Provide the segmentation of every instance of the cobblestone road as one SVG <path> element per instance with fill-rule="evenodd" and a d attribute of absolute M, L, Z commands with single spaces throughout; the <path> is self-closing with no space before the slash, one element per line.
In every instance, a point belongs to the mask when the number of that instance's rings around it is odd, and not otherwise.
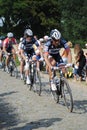
<path fill-rule="evenodd" d="M 42 94 L 40 97 L 38 95 L 31 91 L 29 91 L 28 87 L 25 85 L 23 83 L 20 79 L 15 79 L 14 77 L 10 77 L 7 73 L 0 71 L 0 130 L 87 130 L 87 85 L 84 83 L 77 83 L 72 80 L 69 81 L 69 82 L 71 86 L 74 102 L 74 109 L 72 113 L 69 113 L 66 108 L 61 102 L 58 104 L 56 104 L 52 98 L 52 97 L 49 90 L 48 77 L 46 74 L 42 74 L 43 89 Z"/>

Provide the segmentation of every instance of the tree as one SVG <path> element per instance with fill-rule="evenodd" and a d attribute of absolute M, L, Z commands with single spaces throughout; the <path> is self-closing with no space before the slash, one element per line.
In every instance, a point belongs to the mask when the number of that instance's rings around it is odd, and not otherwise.
<path fill-rule="evenodd" d="M 50 30 L 56 28 L 60 30 L 62 34 L 65 39 L 70 40 L 74 42 L 77 40 L 81 42 L 87 41 L 87 21 L 87 9 L 86 4 L 87 6 L 87 0 L 64 0 L 66 1 L 60 0 L 20 0 L 12 0 L 14 1 L 8 0 L 0 0 L 0 16 L 5 18 L 3 29 L 2 28 L 3 33 L 7 33 L 9 31 L 13 31 L 19 38 L 22 34 L 23 36 L 24 29 L 28 27 L 32 29 L 35 35 L 37 35 L 40 37 L 41 37 L 46 34 L 50 35 L 49 34 Z"/>
<path fill-rule="evenodd" d="M 87 28 L 86 30 L 87 24 L 87 12 L 86 14 L 87 10 L 87 1 L 85 0 L 70 0 L 70 1 L 68 0 L 64 1 L 60 0 L 61 8 L 62 15 L 61 18 L 61 26 L 63 34 L 66 38 L 72 40 L 74 43 L 74 45 L 76 41 L 79 42 L 80 40 L 80 43 L 82 39 L 83 43 L 85 41 L 87 41 Z"/>
<path fill-rule="evenodd" d="M 30 0 L 16 0 L 12 1 L 8 0 L 7 1 L 3 0 L 0 1 L 0 6 L 2 9 L 2 11 L 0 11 L 1 16 L 3 16 L 5 17 L 5 21 L 6 21 L 4 25 L 4 27 L 6 31 L 13 30 L 22 33 L 25 28 L 26 25 L 28 25 L 33 29 L 35 33 L 39 34 L 40 36 L 44 34 L 49 32 L 51 29 L 52 28 L 60 28 L 60 17 L 61 15 L 59 9 L 61 9 L 57 7 L 59 7 L 59 5 L 58 1 L 54 0 L 50 0 L 50 3 L 49 0 L 43 0 L 45 1 L 38 0 L 38 1 L 36 0 L 32 1 L 34 0 L 28 1 Z M 4 9 L 2 8 L 5 7 Z"/>

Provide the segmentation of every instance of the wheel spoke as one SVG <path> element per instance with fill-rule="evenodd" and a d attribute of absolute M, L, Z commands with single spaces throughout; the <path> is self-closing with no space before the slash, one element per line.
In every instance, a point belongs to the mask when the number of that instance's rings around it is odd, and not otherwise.
<path fill-rule="evenodd" d="M 73 108 L 73 100 L 71 90 L 69 85 L 66 79 L 64 79 L 63 82 L 62 90 L 63 94 L 63 96 L 65 104 L 70 112 L 72 112 Z"/>

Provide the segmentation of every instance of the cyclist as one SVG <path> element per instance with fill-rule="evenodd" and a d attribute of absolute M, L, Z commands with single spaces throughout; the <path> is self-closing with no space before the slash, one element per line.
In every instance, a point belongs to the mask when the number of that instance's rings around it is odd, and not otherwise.
<path fill-rule="evenodd" d="M 59 52 L 61 48 L 64 48 L 66 50 L 68 57 L 67 55 L 68 59 L 68 63 L 71 64 L 72 62 L 72 57 L 70 49 L 67 43 L 67 41 L 66 41 L 61 37 L 61 33 L 56 29 L 53 29 L 50 33 L 50 35 L 51 39 L 47 41 L 44 47 L 44 55 L 45 61 L 48 67 L 49 67 L 48 72 L 49 70 L 49 77 L 51 84 L 52 90 L 55 90 L 56 88 L 54 84 L 53 85 L 52 76 L 52 69 L 51 71 L 52 66 L 58 65 L 59 63 L 63 63 L 62 57 L 60 56 L 60 52 Z"/>
<path fill-rule="evenodd" d="M 17 47 L 17 41 L 14 37 L 13 33 L 12 32 L 8 32 L 7 34 L 7 38 L 3 41 L 3 50 L 6 55 L 6 70 L 8 73 L 8 65 L 9 57 L 9 53 L 12 53 L 13 54 L 13 58 L 16 59 L 16 53 L 15 49 L 13 45 L 16 45 Z"/>
<path fill-rule="evenodd" d="M 31 59 L 32 57 L 32 60 L 36 60 L 36 57 L 33 45 L 35 44 L 38 48 L 39 47 L 39 43 L 37 41 L 33 36 L 33 33 L 31 29 L 26 29 L 24 33 L 24 38 L 21 45 L 21 55 L 23 59 L 25 62 L 25 70 L 26 80 L 26 84 L 31 84 L 29 74 L 29 64 L 28 59 Z"/>
<path fill-rule="evenodd" d="M 23 37 L 21 37 L 20 40 L 18 47 L 18 53 L 17 51 L 18 57 L 18 59 L 20 63 L 20 77 L 22 81 L 23 78 L 24 66 L 24 62 L 22 57 L 21 54 L 21 47 L 23 39 Z"/>
<path fill-rule="evenodd" d="M 2 59 L 3 49 L 2 51 L 3 47 L 3 42 L 4 41 L 0 40 L 0 68 L 2 68 Z"/>

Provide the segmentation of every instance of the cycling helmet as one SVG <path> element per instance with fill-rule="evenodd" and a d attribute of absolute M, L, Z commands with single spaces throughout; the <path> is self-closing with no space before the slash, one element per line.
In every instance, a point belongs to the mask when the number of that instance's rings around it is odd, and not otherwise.
<path fill-rule="evenodd" d="M 39 39 L 40 42 L 44 42 L 44 39 L 42 38 Z"/>
<path fill-rule="evenodd" d="M 22 42 L 23 38 L 22 36 L 20 39 L 20 42 Z"/>
<path fill-rule="evenodd" d="M 0 40 L 0 48 L 2 45 L 2 40 Z"/>
<path fill-rule="evenodd" d="M 8 38 L 12 38 L 13 37 L 13 33 L 11 32 L 10 31 L 7 35 Z"/>
<path fill-rule="evenodd" d="M 85 47 L 87 47 L 87 43 L 86 42 Z"/>
<path fill-rule="evenodd" d="M 33 34 L 32 30 L 28 29 L 26 29 L 24 33 L 25 36 L 31 36 L 29 37 L 33 36 Z"/>
<path fill-rule="evenodd" d="M 61 33 L 56 29 L 55 29 L 51 31 L 50 36 L 52 39 L 59 40 L 61 37 Z"/>

